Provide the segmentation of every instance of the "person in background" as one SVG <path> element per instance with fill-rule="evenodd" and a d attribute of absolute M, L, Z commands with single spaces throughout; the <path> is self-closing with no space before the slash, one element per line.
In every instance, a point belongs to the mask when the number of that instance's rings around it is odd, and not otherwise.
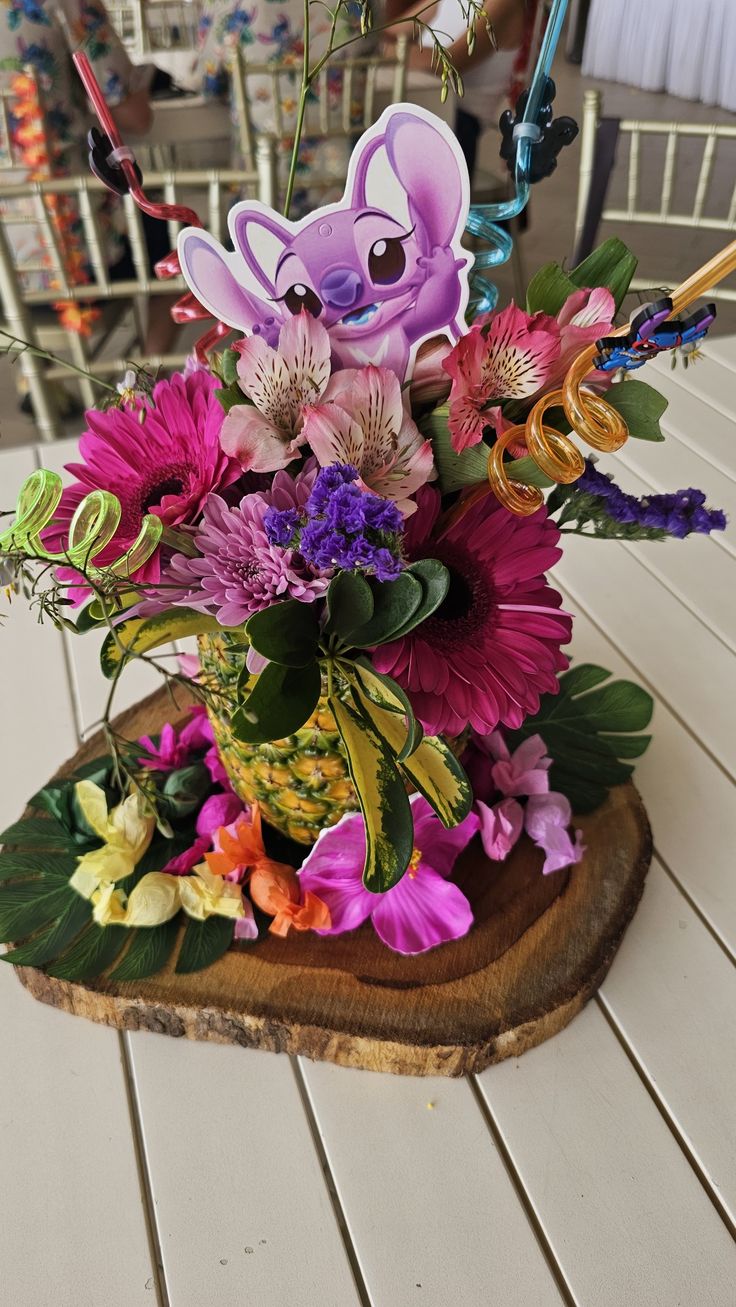
<path fill-rule="evenodd" d="M 22 73 L 33 70 L 40 94 L 35 152 L 24 151 L 22 135 L 16 132 L 12 157 L 19 166 L 3 174 L 8 183 L 39 178 L 37 139 L 43 135 L 46 176 L 87 175 L 86 136 L 94 121 L 70 55 L 79 48 L 86 52 L 121 134 L 144 135 L 153 121 L 148 89 L 155 70 L 152 66 L 133 66 L 100 0 L 2 0 L 0 7 L 0 69 L 15 79 L 19 95 L 31 92 Z M 121 208 L 112 197 L 105 197 L 100 212 L 111 279 L 124 280 L 135 276 L 128 238 L 115 229 L 115 211 Z M 152 355 L 167 353 L 177 329 L 170 317 L 171 296 L 150 297 L 145 352 Z M 150 267 L 170 251 L 166 224 L 143 217 Z M 10 228 L 10 240 L 22 271 L 22 260 L 34 257 L 28 242 L 40 239 L 31 222 Z M 18 121 L 22 121 L 23 104 L 18 102 Z"/>
<path fill-rule="evenodd" d="M 467 41 L 467 5 L 458 0 L 441 0 L 429 11 L 421 0 L 405 9 L 405 0 L 387 0 L 386 21 L 401 18 L 409 19 L 421 11 L 422 22 L 432 28 L 463 80 L 464 92 L 455 113 L 454 129 L 466 161 L 472 186 L 480 137 L 487 128 L 497 125 L 499 113 L 513 81 L 516 62 L 534 19 L 536 0 L 484 0 L 483 8 L 485 17 L 492 27 L 495 39 L 494 45 L 482 17 L 476 21 L 474 49 L 469 53 Z M 429 72 L 433 67 L 431 38 L 424 32 L 419 46 L 413 46 L 410 58 L 410 67 Z M 391 29 L 390 38 L 402 33 L 411 35 L 414 29 L 409 21 Z"/>
<path fill-rule="evenodd" d="M 278 4 L 244 0 L 205 0 L 199 27 L 199 50 L 192 78 L 186 84 L 196 85 L 207 98 L 227 98 L 230 93 L 229 60 L 232 49 L 239 44 L 249 65 L 293 64 L 293 75 L 278 79 L 282 92 L 281 113 L 285 137 L 295 129 L 304 51 L 303 0 L 279 0 Z M 339 54 L 311 90 L 298 164 L 297 183 L 291 210 L 292 218 L 317 204 L 338 199 L 342 193 L 353 142 L 349 137 L 321 139 L 318 115 L 320 95 L 327 93 L 333 106 L 341 104 L 342 82 L 339 64 Z M 276 134 L 277 126 L 273 98 L 274 81 L 268 74 L 253 73 L 247 76 L 247 90 L 254 131 Z M 316 4 L 311 7 L 310 54 L 312 65 L 327 50 L 332 18 L 326 5 Z M 349 14 L 340 13 L 334 39 L 334 45 L 360 33 L 360 13 L 356 4 Z M 277 156 L 279 190 L 283 196 L 289 168 L 291 145 L 286 139 Z M 346 49 L 345 57 L 365 58 L 376 49 L 377 41 L 370 34 Z M 334 188 L 318 187 L 310 194 L 307 181 L 310 174 L 321 179 L 334 179 Z M 362 100 L 361 78 L 355 76 L 351 90 L 354 101 Z"/>

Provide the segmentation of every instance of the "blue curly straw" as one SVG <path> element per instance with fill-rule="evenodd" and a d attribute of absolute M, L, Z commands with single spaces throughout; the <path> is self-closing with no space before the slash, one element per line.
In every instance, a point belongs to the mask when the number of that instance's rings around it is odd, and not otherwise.
<path fill-rule="evenodd" d="M 468 232 L 488 243 L 488 249 L 476 254 L 470 281 L 472 292 L 471 310 L 474 315 L 491 311 L 495 307 L 498 297 L 498 287 L 485 275 L 488 269 L 502 265 L 510 258 L 514 242 L 509 233 L 497 225 L 498 221 L 506 220 L 519 215 L 528 203 L 530 191 L 530 175 L 532 152 L 536 132 L 526 135 L 518 133 L 514 175 L 515 194 L 509 200 L 493 204 L 470 206 L 466 228 Z M 520 122 L 535 129 L 567 9 L 568 0 L 553 0 L 550 14 L 529 90 L 527 103 Z"/>

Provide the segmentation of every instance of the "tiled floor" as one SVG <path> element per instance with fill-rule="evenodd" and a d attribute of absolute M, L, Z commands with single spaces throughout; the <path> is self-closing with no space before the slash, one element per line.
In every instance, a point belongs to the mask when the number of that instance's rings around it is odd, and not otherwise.
<path fill-rule="evenodd" d="M 554 259 L 565 261 L 571 252 L 579 157 L 579 140 L 562 154 L 555 174 L 536 188 L 531 200 L 529 229 L 523 240 L 523 256 L 528 277 L 539 266 Z M 652 275 L 653 284 L 674 285 L 725 244 L 722 233 L 681 229 L 666 229 L 630 225 L 621 233 L 638 255 L 641 275 Z M 670 121 L 735 122 L 734 116 L 723 110 L 663 94 L 645 92 L 611 83 L 602 83 L 605 114 Z M 0 449 L 29 443 L 37 438 L 33 421 L 18 411 L 13 370 L 7 358 L 0 358 Z M 581 76 L 579 68 L 559 57 L 555 71 L 558 111 L 580 118 L 584 90 L 593 83 Z M 488 131 L 481 147 L 481 167 L 498 172 L 496 133 Z M 736 331 L 736 304 L 719 304 L 718 332 Z M 730 193 L 734 182 L 733 167 L 725 166 L 716 172 L 713 182 L 714 200 L 719 190 Z M 501 303 L 507 302 L 514 290 L 508 264 L 497 274 Z M 694 141 L 691 153 L 692 168 L 698 167 L 701 146 Z M 66 434 L 73 435 L 82 429 L 81 418 L 67 424 Z M 688 174 L 687 145 L 683 147 L 683 175 Z M 602 227 L 601 237 L 613 234 L 610 224 Z"/>

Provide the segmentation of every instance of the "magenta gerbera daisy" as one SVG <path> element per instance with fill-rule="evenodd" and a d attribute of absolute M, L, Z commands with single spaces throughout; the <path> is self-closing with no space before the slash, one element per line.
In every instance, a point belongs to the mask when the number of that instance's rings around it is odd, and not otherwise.
<path fill-rule="evenodd" d="M 429 486 L 418 492 L 418 512 L 408 521 L 405 542 L 411 559 L 437 558 L 448 567 L 451 579 L 448 594 L 437 612 L 406 637 L 377 648 L 371 657 L 378 671 L 391 674 L 408 692 L 417 716 L 428 733 L 458 735 L 468 726 L 485 735 L 500 724 L 517 729 L 528 714 L 538 711 L 541 694 L 558 692 L 557 674 L 569 663 L 560 648 L 571 639 L 571 617 L 560 611 L 561 596 L 548 585 L 544 573 L 560 558 L 559 531 L 542 507 L 531 517 L 519 519 L 488 495 L 443 533 L 432 535 L 439 513 L 440 495 Z"/>
<path fill-rule="evenodd" d="M 99 568 L 120 558 L 135 541 L 146 513 L 152 513 L 172 527 L 198 522 L 210 493 L 228 486 L 241 474 L 239 465 L 221 450 L 219 436 L 225 414 L 215 394 L 219 383 L 209 373 L 199 372 L 185 377 L 179 374 L 155 384 L 151 400 L 140 407 L 124 407 L 86 413 L 87 427 L 78 445 L 83 462 L 67 465 L 67 469 L 77 480 L 65 490 L 52 525 L 44 534 L 44 544 L 53 551 L 62 552 L 66 546 L 70 521 L 81 500 L 94 489 L 109 491 L 119 499 L 122 511 L 119 527 L 109 545 L 94 558 Z M 137 581 L 156 582 L 160 576 L 160 563 L 158 550 L 133 576 Z M 72 569 L 59 569 L 60 578 L 74 583 L 69 595 L 79 602 L 89 592 Z"/>

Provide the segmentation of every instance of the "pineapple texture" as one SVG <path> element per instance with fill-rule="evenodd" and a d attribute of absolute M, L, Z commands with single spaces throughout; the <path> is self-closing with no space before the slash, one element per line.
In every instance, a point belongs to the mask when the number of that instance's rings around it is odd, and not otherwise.
<path fill-rule="evenodd" d="M 209 710 L 219 753 L 234 790 L 244 802 L 258 800 L 264 819 L 291 839 L 304 844 L 312 844 L 322 829 L 338 822 L 345 813 L 357 810 L 358 802 L 349 775 L 346 757 L 334 719 L 323 697 L 304 726 L 292 736 L 260 745 L 247 744 L 234 738 L 230 726 L 230 714 L 235 705 L 235 693 L 244 658 L 243 648 L 233 648 L 237 641 L 225 634 L 201 637 L 199 643 L 204 679 L 221 697 L 222 708 Z"/>

